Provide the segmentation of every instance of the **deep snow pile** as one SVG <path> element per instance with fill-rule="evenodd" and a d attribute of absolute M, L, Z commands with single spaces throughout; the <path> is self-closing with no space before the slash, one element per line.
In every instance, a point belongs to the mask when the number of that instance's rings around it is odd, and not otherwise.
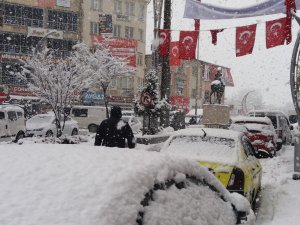
<path fill-rule="evenodd" d="M 92 146 L 92 143 L 73 145 L 47 144 L 29 144 L 25 141 L 22 145 L 10 144 L 0 144 L 0 225 L 51 225 L 55 224 L 68 225 L 119 225 L 134 224 L 137 217 L 137 212 L 142 209 L 140 203 L 144 196 L 157 182 L 161 182 L 171 178 L 182 179 L 184 174 L 196 174 L 199 179 L 204 178 L 215 186 L 227 199 L 238 203 L 240 209 L 246 209 L 250 206 L 244 202 L 244 198 L 240 199 L 235 195 L 230 195 L 218 181 L 204 168 L 193 162 L 164 155 L 160 153 Z M 195 202 L 191 205 L 189 199 L 176 200 L 176 205 L 187 224 L 193 224 L 193 221 L 199 225 L 214 224 L 230 225 L 235 220 L 234 215 L 227 209 L 223 209 L 224 205 L 230 208 L 230 203 L 220 203 L 219 197 L 204 186 L 201 190 L 201 201 L 207 200 L 203 203 Z M 183 224 L 176 219 L 178 215 L 178 210 L 165 210 L 169 203 L 170 196 L 178 196 L 171 190 L 163 195 L 158 194 L 158 205 L 163 210 L 164 221 L 168 221 L 172 224 Z M 198 189 L 192 188 L 185 190 L 192 196 L 196 196 L 200 193 Z M 157 214 L 148 213 L 146 218 L 152 217 Z M 217 216 L 211 216 L 211 211 L 218 212 Z M 151 212 L 151 206 L 147 210 Z"/>
<path fill-rule="evenodd" d="M 294 162 L 294 155 L 293 146 L 289 146 L 284 148 L 279 152 L 278 156 L 271 159 L 262 159 L 261 163 L 263 167 L 262 188 L 260 203 L 260 208 L 258 211 L 257 221 L 256 224 L 261 225 L 281 225 L 285 224 L 292 225 L 300 225 L 300 181 L 296 181 L 292 179 Z"/>

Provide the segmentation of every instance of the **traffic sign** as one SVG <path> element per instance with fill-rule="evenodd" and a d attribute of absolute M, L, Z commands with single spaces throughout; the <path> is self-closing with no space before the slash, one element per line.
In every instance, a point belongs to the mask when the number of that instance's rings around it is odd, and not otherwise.
<path fill-rule="evenodd" d="M 143 106 L 147 108 L 151 108 L 153 105 L 153 97 L 150 93 L 146 92 L 143 92 L 141 95 L 140 102 Z"/>

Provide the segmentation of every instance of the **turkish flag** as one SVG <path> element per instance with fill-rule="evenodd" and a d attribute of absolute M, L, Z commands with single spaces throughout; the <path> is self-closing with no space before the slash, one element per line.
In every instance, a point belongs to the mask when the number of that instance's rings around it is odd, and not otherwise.
<path fill-rule="evenodd" d="M 238 57 L 250 54 L 252 53 L 255 41 L 256 31 L 256 24 L 252 25 L 246 26 L 236 28 L 236 57 Z"/>
<path fill-rule="evenodd" d="M 217 43 L 217 34 L 224 31 L 224 29 L 217 29 L 215 30 L 210 30 L 212 38 L 212 44 L 216 45 Z"/>
<path fill-rule="evenodd" d="M 180 65 L 179 52 L 179 42 L 171 42 L 170 47 L 170 66 L 178 66 Z"/>
<path fill-rule="evenodd" d="M 171 34 L 170 30 L 161 29 L 159 32 L 159 37 L 160 41 L 159 48 L 159 52 L 160 56 L 167 56 L 169 53 L 169 49 L 171 38 Z"/>
<path fill-rule="evenodd" d="M 290 29 L 287 25 L 288 25 L 288 19 L 285 17 L 283 18 L 266 22 L 266 48 L 268 49 L 276 46 L 283 45 L 284 45 L 285 41 L 287 38 L 287 34 L 288 34 L 287 30 Z"/>
<path fill-rule="evenodd" d="M 180 32 L 179 45 L 179 58 L 182 59 L 188 60 L 193 59 L 195 59 L 195 54 L 197 45 L 197 41 L 199 32 L 197 31 L 182 31 Z"/>

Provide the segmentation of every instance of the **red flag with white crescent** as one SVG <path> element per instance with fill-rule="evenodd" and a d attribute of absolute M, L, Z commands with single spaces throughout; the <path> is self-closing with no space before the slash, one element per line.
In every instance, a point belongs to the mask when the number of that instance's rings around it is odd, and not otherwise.
<path fill-rule="evenodd" d="M 252 25 L 246 26 L 236 28 L 236 56 L 238 57 L 250 54 L 252 53 L 254 47 L 256 32 L 256 24 Z"/>
<path fill-rule="evenodd" d="M 162 29 L 159 32 L 159 52 L 160 56 L 167 56 L 169 52 L 169 48 L 171 39 L 171 34 L 170 30 Z"/>
<path fill-rule="evenodd" d="M 196 48 L 197 46 L 197 41 L 199 32 L 197 31 L 182 31 L 180 32 L 179 45 L 179 58 L 182 59 L 186 60 L 195 59 Z"/>
<path fill-rule="evenodd" d="M 180 65 L 179 52 L 179 42 L 171 42 L 170 47 L 170 66 L 178 66 Z"/>
<path fill-rule="evenodd" d="M 283 18 L 274 20 L 266 22 L 266 49 L 281 45 L 284 45 L 285 41 L 287 38 L 287 27 L 286 27 L 288 22 L 286 17 Z"/>

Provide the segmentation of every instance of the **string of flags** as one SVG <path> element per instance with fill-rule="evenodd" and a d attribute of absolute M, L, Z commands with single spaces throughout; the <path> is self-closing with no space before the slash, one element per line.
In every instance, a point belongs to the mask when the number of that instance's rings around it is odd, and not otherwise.
<path fill-rule="evenodd" d="M 195 17 L 195 30 L 191 31 L 180 31 L 179 37 L 179 41 L 171 42 L 171 30 L 163 29 L 159 30 L 159 39 L 160 37 L 159 52 L 160 56 L 167 56 L 170 51 L 170 66 L 178 66 L 181 60 L 190 60 L 195 59 L 196 53 L 196 49 L 199 33 L 200 35 L 200 20 Z M 283 0 L 286 7 L 286 16 L 282 18 L 268 21 L 265 22 L 266 34 L 266 47 L 267 49 L 286 44 L 290 44 L 292 40 L 291 23 L 292 16 L 291 11 L 295 11 L 296 7 L 295 0 Z M 254 47 L 255 41 L 257 24 L 253 24 L 251 25 L 236 27 L 236 57 L 244 56 L 252 53 Z M 210 30 L 211 35 L 212 39 L 212 44 L 217 45 L 217 35 L 221 32 L 223 32 L 225 28 L 221 29 Z M 273 0 L 278 1 L 280 0 Z"/>

